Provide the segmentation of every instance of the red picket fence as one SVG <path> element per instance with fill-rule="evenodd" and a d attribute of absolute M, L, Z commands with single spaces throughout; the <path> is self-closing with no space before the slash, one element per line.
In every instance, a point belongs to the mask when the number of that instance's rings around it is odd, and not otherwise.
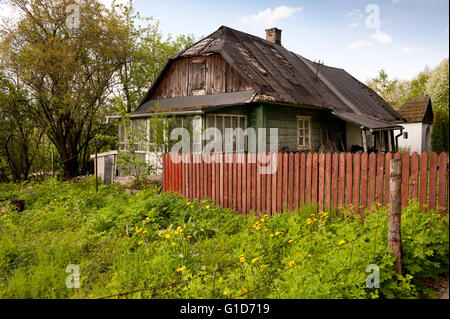
<path fill-rule="evenodd" d="M 317 205 L 319 210 L 339 208 L 344 208 L 358 212 L 377 203 L 384 205 L 389 204 L 389 187 L 390 161 L 393 157 L 402 159 L 402 207 L 406 207 L 411 199 L 419 200 L 423 210 L 438 210 L 442 215 L 449 210 L 449 181 L 447 159 L 447 154 L 425 153 L 421 154 L 397 153 L 362 154 L 342 153 L 276 153 L 272 154 L 215 154 L 211 163 L 204 162 L 201 154 L 176 155 L 173 162 L 170 154 L 163 154 L 163 191 L 177 192 L 189 199 L 201 199 L 208 197 L 220 205 L 247 214 L 251 211 L 273 214 L 285 211 L 294 211 L 304 205 Z M 278 171 L 269 175 L 263 175 L 258 173 L 270 157 L 278 160 Z"/>

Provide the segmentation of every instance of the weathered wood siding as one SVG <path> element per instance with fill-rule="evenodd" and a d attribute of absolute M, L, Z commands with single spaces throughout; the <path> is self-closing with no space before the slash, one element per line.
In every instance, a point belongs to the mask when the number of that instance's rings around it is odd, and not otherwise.
<path fill-rule="evenodd" d="M 152 96 L 152 99 L 165 98 L 171 98 L 187 96 L 193 96 L 251 90 L 253 88 L 219 55 L 212 55 L 204 57 L 195 57 L 185 58 L 174 62 L 160 82 L 157 86 Z"/>

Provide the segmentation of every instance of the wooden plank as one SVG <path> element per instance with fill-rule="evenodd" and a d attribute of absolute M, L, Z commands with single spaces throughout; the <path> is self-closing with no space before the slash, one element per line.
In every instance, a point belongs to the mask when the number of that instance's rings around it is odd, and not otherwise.
<path fill-rule="evenodd" d="M 387 153 L 385 157 L 385 191 L 384 204 L 389 204 L 390 198 L 390 163 L 392 159 L 392 153 Z"/>
<path fill-rule="evenodd" d="M 346 154 L 342 152 L 339 156 L 339 194 L 338 207 L 343 208 L 345 204 L 345 180 L 346 182 L 345 170 Z"/>
<path fill-rule="evenodd" d="M 241 153 L 242 159 L 241 169 L 242 179 L 242 189 L 241 210 L 243 214 L 246 214 L 247 204 L 247 158 L 247 154 L 243 153 L 242 155 Z"/>
<path fill-rule="evenodd" d="M 238 185 L 237 176 L 238 174 L 237 169 L 238 171 L 237 160 L 237 155 L 238 154 L 234 153 L 231 155 L 233 156 L 232 171 L 233 180 L 232 185 L 232 205 L 233 209 L 237 210 L 237 201 Z"/>
<path fill-rule="evenodd" d="M 353 189 L 352 185 L 353 179 L 353 154 L 351 153 L 347 153 L 346 156 L 346 208 L 349 212 L 350 211 L 352 206 L 352 199 Z"/>
<path fill-rule="evenodd" d="M 274 163 L 276 162 L 277 169 L 272 175 L 272 189 L 271 198 L 272 206 L 271 213 L 272 215 L 276 213 L 277 209 L 277 178 L 278 172 L 280 168 L 280 164 L 278 160 L 278 154 L 274 153 L 270 156 L 272 156 L 272 162 Z"/>
<path fill-rule="evenodd" d="M 318 205 L 318 173 L 319 161 L 319 157 L 318 153 L 314 153 L 313 155 L 312 164 L 312 189 L 311 193 L 312 201 L 313 204 L 316 208 Z"/>
<path fill-rule="evenodd" d="M 294 203 L 294 210 L 297 211 L 298 211 L 299 205 L 299 183 L 300 173 L 299 175 L 300 169 L 300 154 L 298 153 L 297 152 L 294 156 Z"/>
<path fill-rule="evenodd" d="M 216 199 L 216 154 L 212 154 L 211 173 L 211 198 L 214 202 Z"/>
<path fill-rule="evenodd" d="M 256 210 L 259 216 L 259 214 L 262 210 L 262 198 L 261 194 L 262 188 L 262 180 L 260 172 L 261 172 L 261 158 L 262 154 L 258 152 L 257 156 L 256 181 L 256 187 L 255 191 L 256 193 Z"/>
<path fill-rule="evenodd" d="M 421 212 L 425 212 L 426 208 L 427 201 L 428 183 L 428 157 L 427 153 L 423 152 L 421 155 L 420 164 L 420 187 L 419 202 L 421 206 Z"/>
<path fill-rule="evenodd" d="M 416 200 L 418 199 L 419 175 L 419 155 L 416 151 L 412 154 L 411 163 L 411 196 L 410 194 L 411 199 L 415 199 Z"/>
<path fill-rule="evenodd" d="M 368 206 L 367 207 L 368 189 L 368 173 L 369 175 L 368 168 L 368 154 L 364 152 L 361 156 L 361 172 L 360 176 L 361 182 L 361 195 L 360 204 L 362 209 L 366 209 Z"/>
<path fill-rule="evenodd" d="M 331 152 L 326 154 L 325 163 L 325 206 L 328 210 L 331 206 L 331 180 L 332 166 L 331 168 L 332 160 L 332 156 Z"/>
<path fill-rule="evenodd" d="M 268 191 L 267 189 L 268 185 L 267 179 L 268 175 L 266 174 L 262 174 L 261 177 L 262 181 L 261 183 L 262 189 L 261 193 L 262 199 L 262 210 L 265 214 L 266 213 L 268 212 L 267 207 L 267 199 Z M 262 156 L 262 163 L 266 163 L 261 167 L 265 167 L 266 171 L 267 169 L 268 157 L 267 153 L 263 153 Z"/>
<path fill-rule="evenodd" d="M 220 176 L 219 185 L 219 191 L 220 205 L 224 207 L 225 207 L 225 189 L 225 181 L 224 181 L 226 176 L 225 169 L 224 154 L 220 154 L 220 165 L 219 172 Z"/>
<path fill-rule="evenodd" d="M 377 168 L 376 159 L 376 154 L 372 152 L 369 156 L 369 199 L 368 206 L 371 210 L 375 201 L 376 187 L 376 166 Z"/>
<path fill-rule="evenodd" d="M 377 160 L 377 180 L 376 201 L 381 205 L 383 204 L 384 190 L 385 177 L 384 172 L 384 164 L 385 162 L 384 153 L 378 153 Z"/>
<path fill-rule="evenodd" d="M 229 208 L 233 208 L 233 182 L 234 184 L 233 175 L 233 154 L 228 154 L 229 165 L 228 166 L 228 180 L 229 178 L 228 185 L 228 206 Z"/>
<path fill-rule="evenodd" d="M 242 212 L 242 170 L 243 164 L 242 166 L 243 155 L 242 153 L 238 153 L 237 156 L 237 204 L 236 209 L 240 212 Z"/>
<path fill-rule="evenodd" d="M 281 213 L 282 211 L 282 201 L 283 181 L 283 154 L 279 152 L 278 157 L 278 166 L 277 187 L 277 213 Z"/>
<path fill-rule="evenodd" d="M 338 153 L 334 153 L 332 157 L 332 187 L 331 185 L 332 192 L 332 203 L 331 205 L 335 210 L 338 206 L 338 187 L 339 179 L 338 181 L 339 173 L 339 155 Z"/>
<path fill-rule="evenodd" d="M 318 195 L 319 211 L 323 211 L 324 207 L 324 201 L 325 181 L 325 155 L 324 153 L 320 153 L 319 158 L 319 172 L 318 191 Z"/>
<path fill-rule="evenodd" d="M 301 153 L 300 158 L 300 206 L 303 206 L 305 203 L 305 197 L 306 191 L 305 187 L 306 179 L 306 155 L 305 153 Z"/>
<path fill-rule="evenodd" d="M 288 153 L 284 153 L 283 156 L 283 190 L 283 200 L 282 211 L 284 212 L 288 210 L 288 181 L 289 183 L 288 176 Z"/>
<path fill-rule="evenodd" d="M 266 199 L 266 208 L 265 212 L 268 214 L 271 214 L 272 212 L 272 174 L 266 174 L 266 191 L 264 195 Z M 267 159 L 270 160 L 270 164 L 273 165 L 271 154 L 266 154 Z M 266 173 L 270 173 L 269 171 Z"/>
<path fill-rule="evenodd" d="M 308 153 L 306 159 L 306 185 L 305 189 L 306 191 L 305 200 L 307 205 L 311 205 L 311 192 L 312 172 L 312 153 Z"/>
<path fill-rule="evenodd" d="M 252 197 L 252 204 L 251 208 L 253 211 L 257 211 L 257 165 L 257 155 L 258 154 L 254 153 L 252 155 L 251 153 L 252 159 L 252 193 L 251 191 Z"/>
<path fill-rule="evenodd" d="M 360 210 L 360 188 L 361 158 L 361 154 L 357 153 L 355 155 L 354 153 L 353 164 L 353 206 L 354 212 L 355 214 L 359 214 Z"/>
<path fill-rule="evenodd" d="M 441 215 L 442 217 L 445 213 L 446 204 L 445 206 L 446 195 L 446 183 L 447 177 L 446 179 L 447 169 L 447 154 L 444 152 L 440 154 L 439 159 L 439 183 L 438 188 L 439 186 L 438 193 L 438 208 Z"/>
<path fill-rule="evenodd" d="M 204 167 L 204 162 L 200 154 L 197 154 L 199 162 L 200 160 L 199 167 L 199 198 L 202 199 L 203 199 L 204 195 L 204 184 L 205 180 Z"/>
<path fill-rule="evenodd" d="M 410 161 L 410 155 L 408 152 L 404 152 L 402 156 L 402 174 L 401 195 L 401 207 L 404 208 L 408 206 L 409 202 L 409 183 Z"/>
<path fill-rule="evenodd" d="M 294 154 L 290 153 L 288 158 L 289 168 L 288 177 L 289 183 L 288 190 L 289 194 L 288 197 L 288 201 L 289 211 L 293 211 L 294 207 Z"/>
<path fill-rule="evenodd" d="M 247 154 L 247 167 L 246 165 L 247 173 L 247 190 L 246 201 L 247 199 L 246 208 L 246 213 L 249 214 L 251 210 L 252 196 L 252 173 L 251 158 L 251 154 Z"/>
<path fill-rule="evenodd" d="M 437 189 L 437 173 L 438 161 L 438 157 L 437 153 L 433 152 L 432 152 L 430 156 L 430 167 L 429 188 L 429 203 L 428 207 L 430 211 L 432 211 L 436 209 Z"/>

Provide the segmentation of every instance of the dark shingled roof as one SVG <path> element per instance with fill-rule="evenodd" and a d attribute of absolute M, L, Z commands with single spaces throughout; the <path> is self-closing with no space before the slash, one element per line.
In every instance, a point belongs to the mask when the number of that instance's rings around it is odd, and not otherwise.
<path fill-rule="evenodd" d="M 413 98 L 407 101 L 398 111 L 406 120 L 407 122 L 412 123 L 422 122 L 431 123 L 433 122 L 433 113 L 432 109 L 431 100 L 429 97 L 420 97 L 416 98 Z"/>
<path fill-rule="evenodd" d="M 218 30 L 187 49 L 171 57 L 139 108 L 135 111 L 139 113 L 150 111 L 151 97 L 159 82 L 174 60 L 189 57 L 219 54 L 255 89 L 255 94 L 250 101 L 246 97 L 241 100 L 241 104 L 256 102 L 276 102 L 297 105 L 311 106 L 328 109 L 337 115 L 342 114 L 346 117 L 350 114 L 354 114 L 354 122 L 358 118 L 365 118 L 382 123 L 404 120 L 402 116 L 393 109 L 379 96 L 375 92 L 343 70 L 315 63 L 299 55 L 287 50 L 282 46 L 252 35 L 222 26 Z M 207 105 L 206 100 L 212 100 L 207 96 L 198 96 L 197 105 Z M 233 97 L 233 104 L 238 102 Z M 362 123 L 357 123 L 366 126 Z"/>

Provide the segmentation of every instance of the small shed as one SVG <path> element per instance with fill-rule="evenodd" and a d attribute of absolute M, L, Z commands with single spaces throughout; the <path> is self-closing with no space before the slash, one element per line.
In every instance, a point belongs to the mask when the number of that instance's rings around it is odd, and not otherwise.
<path fill-rule="evenodd" d="M 407 101 L 398 111 L 405 119 L 408 123 L 401 123 L 404 128 L 403 135 L 399 139 L 399 148 L 407 149 L 411 152 L 431 152 L 431 133 L 434 116 L 433 112 L 431 99 L 428 97 L 419 97 L 417 98 L 413 98 Z"/>

